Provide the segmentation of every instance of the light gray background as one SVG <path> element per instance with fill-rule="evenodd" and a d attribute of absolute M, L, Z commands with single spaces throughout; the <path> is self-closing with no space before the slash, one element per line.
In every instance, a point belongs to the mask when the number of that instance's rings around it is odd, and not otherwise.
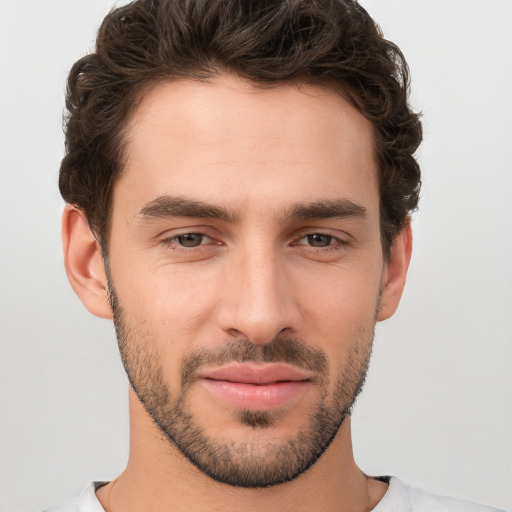
<path fill-rule="evenodd" d="M 413 84 L 413 103 L 424 112 L 425 141 L 419 156 L 425 178 L 420 212 L 414 216 L 415 250 L 406 292 L 397 317 L 378 327 L 374 357 L 368 383 L 354 414 L 355 455 L 360 466 L 371 474 L 396 474 L 407 482 L 434 491 L 512 509 L 512 142 L 511 0 L 366 0 L 362 3 L 379 21 L 387 37 L 399 44 L 410 62 Z M 98 25 L 113 3 L 108 0 L 0 0 L 0 335 L 0 512 L 31 512 L 74 495 L 91 479 L 110 479 L 122 470 L 128 453 L 127 386 L 118 357 L 111 325 L 88 314 L 71 291 L 62 268 L 59 227 L 62 203 L 57 190 L 57 172 L 64 145 L 61 129 L 65 76 L 74 61 L 90 48 Z"/>

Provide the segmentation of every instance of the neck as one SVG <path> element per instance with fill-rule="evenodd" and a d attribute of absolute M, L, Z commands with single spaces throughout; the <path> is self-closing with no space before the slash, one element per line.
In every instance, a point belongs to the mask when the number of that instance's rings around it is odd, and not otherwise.
<path fill-rule="evenodd" d="M 234 487 L 214 481 L 199 470 L 170 443 L 157 428 L 131 389 L 130 391 L 130 457 L 125 471 L 114 481 L 98 490 L 97 496 L 106 512 L 133 512 L 142 510 L 184 512 L 207 512 L 221 509 L 226 512 L 243 510 L 249 512 L 265 510 L 271 512 L 330 510 L 355 512 L 371 510 L 382 497 L 387 489 L 387 485 L 365 476 L 355 463 L 352 450 L 350 418 L 346 418 L 330 446 L 313 466 L 295 479 L 286 483 L 267 488 L 249 489 Z"/>

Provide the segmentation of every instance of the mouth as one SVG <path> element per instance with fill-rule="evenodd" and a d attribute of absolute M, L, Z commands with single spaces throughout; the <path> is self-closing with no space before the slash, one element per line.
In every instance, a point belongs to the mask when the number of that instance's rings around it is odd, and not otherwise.
<path fill-rule="evenodd" d="M 199 376 L 199 380 L 206 389 L 213 394 L 215 398 L 236 408 L 247 410 L 271 410 L 288 405 L 298 400 L 312 384 L 313 375 L 309 372 L 292 366 L 281 364 L 273 364 L 236 363 L 204 371 Z"/>

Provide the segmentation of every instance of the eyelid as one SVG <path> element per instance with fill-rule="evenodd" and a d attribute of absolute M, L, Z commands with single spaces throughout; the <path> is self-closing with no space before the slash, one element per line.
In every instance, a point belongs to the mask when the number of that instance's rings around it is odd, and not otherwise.
<path fill-rule="evenodd" d="M 184 228 L 179 230 L 176 230 L 170 233 L 164 234 L 159 237 L 159 245 L 165 250 L 180 255 L 191 255 L 195 254 L 198 255 L 209 250 L 211 245 L 220 245 L 220 242 L 216 241 L 214 237 L 206 233 L 204 229 Z M 179 244 L 178 238 L 188 234 L 200 235 L 204 238 L 199 245 L 190 247 Z"/>
<path fill-rule="evenodd" d="M 333 256 L 339 254 L 348 249 L 350 245 L 350 235 L 347 234 L 338 230 L 333 234 L 333 230 L 317 228 L 306 228 L 298 233 L 290 245 L 295 248 L 302 251 L 307 254 L 326 257 L 329 255 Z M 307 243 L 302 243 L 302 240 L 311 235 L 319 235 L 328 237 L 332 239 L 329 245 L 321 247 L 316 247 Z"/>
<path fill-rule="evenodd" d="M 211 250 L 213 245 L 220 246 L 224 244 L 216 236 L 208 233 L 209 229 L 204 229 L 204 226 L 198 227 L 192 226 L 188 227 L 178 228 L 174 230 L 170 230 L 159 236 L 158 243 L 167 250 L 174 251 L 172 252 L 187 254 L 198 253 Z M 329 229 L 315 228 L 309 227 L 300 230 L 293 238 L 289 246 L 296 247 L 312 252 L 318 252 L 325 253 L 331 251 L 333 252 L 345 249 L 350 243 L 350 235 L 335 229 L 336 233 Z M 200 235 L 204 238 L 199 245 L 190 247 L 180 244 L 177 239 L 188 234 Z M 320 235 L 331 239 L 329 245 L 317 247 L 309 244 L 303 240 L 312 235 Z"/>
<path fill-rule="evenodd" d="M 298 231 L 294 237 L 295 241 L 312 235 L 320 235 L 324 236 L 331 237 L 342 242 L 347 243 L 352 239 L 352 236 L 345 232 L 340 230 L 334 229 L 325 228 L 317 227 L 306 227 Z"/>
<path fill-rule="evenodd" d="M 222 234 L 214 224 L 204 223 L 197 224 L 193 222 L 197 219 L 190 219 L 190 224 L 187 222 L 182 223 L 180 222 L 173 226 L 168 224 L 163 226 L 162 229 L 155 233 L 153 239 L 154 241 L 159 242 L 164 239 L 170 239 L 174 237 L 182 236 L 188 234 L 200 234 L 211 238 L 216 239 L 222 236 Z"/>
<path fill-rule="evenodd" d="M 334 241 L 343 242 L 340 238 L 335 236 L 331 234 L 318 232 L 313 232 L 315 233 L 309 233 L 298 238 L 297 241 L 300 241 L 307 238 L 311 236 L 317 235 L 333 239 Z"/>

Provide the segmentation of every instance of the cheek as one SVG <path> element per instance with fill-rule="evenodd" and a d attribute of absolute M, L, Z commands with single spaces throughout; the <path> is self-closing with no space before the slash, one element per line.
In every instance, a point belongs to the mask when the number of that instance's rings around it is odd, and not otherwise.
<path fill-rule="evenodd" d="M 352 348 L 357 351 L 359 345 L 364 353 L 368 350 L 373 337 L 379 296 L 380 274 L 380 267 L 376 265 L 361 272 L 345 272 L 340 269 L 336 272 L 332 272 L 322 279 L 316 278 L 314 286 L 303 284 L 305 291 L 301 303 L 301 311 L 304 322 L 303 338 L 316 345 L 325 352 L 334 367 L 343 367 Z"/>
<path fill-rule="evenodd" d="M 298 288 L 302 289 L 302 300 L 304 315 L 316 319 L 329 330 L 337 330 L 336 327 L 364 324 L 375 321 L 375 317 L 379 293 L 381 277 L 381 266 L 376 262 L 375 264 L 361 265 L 359 269 L 352 266 L 332 268 L 327 272 L 310 277 L 303 275 L 297 280 Z"/>
<path fill-rule="evenodd" d="M 167 326 L 177 329 L 193 329 L 211 301 L 211 279 L 200 269 L 180 265 L 155 263 L 142 259 L 132 258 L 132 260 L 123 262 L 116 268 L 112 275 L 116 290 L 120 296 L 124 297 L 123 303 L 125 307 L 130 307 L 134 314 L 144 317 L 147 321 L 151 320 L 162 326 Z"/>
<path fill-rule="evenodd" d="M 178 372 L 177 366 L 188 351 L 200 345 L 200 340 L 204 341 L 205 333 L 211 332 L 213 319 L 212 306 L 215 302 L 211 296 L 211 288 L 199 273 L 178 271 L 177 266 L 151 268 L 147 265 L 133 263 L 132 268 L 147 268 L 146 272 L 123 274 L 118 267 L 113 279 L 118 297 L 131 332 L 142 342 L 151 346 L 156 353 L 166 374 L 171 382 Z"/>

